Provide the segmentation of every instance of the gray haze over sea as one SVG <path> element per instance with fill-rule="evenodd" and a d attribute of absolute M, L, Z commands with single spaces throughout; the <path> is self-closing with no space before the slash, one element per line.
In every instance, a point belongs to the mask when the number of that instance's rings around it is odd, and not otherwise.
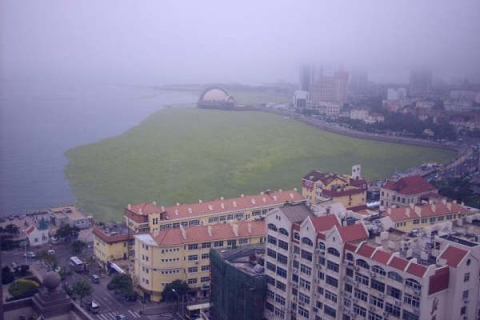
<path fill-rule="evenodd" d="M 197 97 L 189 93 L 181 92 L 162 91 L 158 87 L 108 84 L 60 83 L 17 81 L 0 81 L 0 216 L 7 216 L 11 214 L 24 213 L 54 206 L 75 203 L 75 198 L 64 175 L 64 171 L 67 160 L 64 154 L 68 149 L 118 135 L 139 123 L 149 115 L 167 105 L 196 102 Z"/>

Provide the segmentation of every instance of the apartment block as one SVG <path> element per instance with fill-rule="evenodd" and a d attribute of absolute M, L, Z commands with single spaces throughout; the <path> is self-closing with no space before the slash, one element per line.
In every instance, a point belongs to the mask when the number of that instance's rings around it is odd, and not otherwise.
<path fill-rule="evenodd" d="M 307 200 L 311 206 L 313 206 L 318 203 L 329 199 L 342 203 L 347 209 L 355 211 L 366 209 L 366 193 L 368 188 L 368 184 L 366 180 L 362 179 L 360 166 L 358 165 L 352 167 L 352 176 L 333 173 L 327 173 L 315 170 L 312 171 L 303 177 L 302 182 L 302 194 Z"/>
<path fill-rule="evenodd" d="M 265 319 L 342 319 L 346 320 L 357 319 L 379 320 L 386 319 L 418 320 L 423 319 L 449 320 L 454 319 L 479 319 L 479 270 L 480 246 L 478 242 L 480 215 L 469 216 L 440 231 L 432 232 L 421 230 L 414 235 L 395 230 L 373 233 L 369 232 L 362 221 L 346 226 L 335 214 L 315 218 L 306 206 L 285 206 L 274 210 L 266 217 L 267 232 L 265 266 L 267 281 L 267 296 L 264 313 Z"/>
<path fill-rule="evenodd" d="M 229 223 L 219 223 L 212 225 L 200 225 L 187 228 L 182 227 L 164 230 L 157 230 L 150 234 L 135 234 L 135 261 L 134 282 L 142 292 L 144 297 L 153 301 L 159 301 L 164 287 L 175 280 L 179 279 L 187 282 L 192 291 L 192 296 L 207 297 L 210 289 L 210 258 L 209 253 L 211 248 L 218 249 L 234 248 L 245 245 L 263 243 L 265 238 L 265 224 L 263 220 L 241 221 Z"/>

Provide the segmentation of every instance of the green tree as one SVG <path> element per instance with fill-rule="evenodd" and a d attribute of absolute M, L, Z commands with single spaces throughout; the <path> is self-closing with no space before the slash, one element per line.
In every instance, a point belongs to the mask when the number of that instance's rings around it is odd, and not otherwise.
<path fill-rule="evenodd" d="M 189 289 L 188 284 L 184 281 L 180 280 L 176 280 L 166 285 L 162 293 L 162 300 L 165 301 L 176 301 L 178 298 L 183 296 L 187 294 Z"/>
<path fill-rule="evenodd" d="M 71 247 L 72 253 L 76 255 L 81 253 L 83 249 L 84 249 L 86 245 L 85 242 L 84 242 L 80 240 L 76 240 L 72 243 Z"/>
<path fill-rule="evenodd" d="M 4 233 L 17 234 L 18 234 L 19 230 L 19 227 L 14 224 L 8 224 L 3 230 Z"/>
<path fill-rule="evenodd" d="M 69 239 L 70 237 L 77 238 L 79 234 L 80 230 L 77 226 L 72 227 L 68 224 L 66 224 L 62 226 L 57 230 L 56 235 L 57 237 L 65 239 L 65 238 Z"/>
<path fill-rule="evenodd" d="M 2 284 L 7 284 L 11 283 L 14 279 L 14 274 L 11 270 L 10 267 L 6 266 L 3 268 L 2 269 Z"/>
<path fill-rule="evenodd" d="M 80 280 L 72 284 L 72 289 L 73 293 L 80 297 L 80 304 L 82 304 L 82 299 L 92 294 L 92 287 L 90 283 L 84 280 Z"/>
<path fill-rule="evenodd" d="M 55 255 L 51 254 L 50 254 L 45 250 L 43 250 L 39 255 L 40 259 L 41 259 L 48 265 L 52 268 L 54 268 L 57 264 L 57 259 Z"/>
<path fill-rule="evenodd" d="M 120 274 L 118 273 L 113 276 L 112 280 L 108 283 L 107 288 L 109 290 L 114 290 L 116 294 L 117 293 L 124 295 L 129 295 L 132 293 L 133 289 L 132 279 L 126 274 Z"/>

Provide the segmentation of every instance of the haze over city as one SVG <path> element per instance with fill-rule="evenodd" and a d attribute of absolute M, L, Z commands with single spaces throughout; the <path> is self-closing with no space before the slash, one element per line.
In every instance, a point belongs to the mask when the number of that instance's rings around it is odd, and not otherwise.
<path fill-rule="evenodd" d="M 56 1 L 6 1 L 0 3 L 1 27 L 1 79 L 95 80 L 96 81 L 147 84 L 228 82 L 253 83 L 298 80 L 298 67 L 306 62 L 321 65 L 343 66 L 350 70 L 359 69 L 368 70 L 370 80 L 407 83 L 409 68 L 424 64 L 433 69 L 434 75 L 446 79 L 461 79 L 479 80 L 480 66 L 480 18 L 480 2 L 475 0 L 461 1 L 334 1 L 244 1 L 236 2 L 214 1 L 141 1 L 84 1 L 78 2 Z"/>

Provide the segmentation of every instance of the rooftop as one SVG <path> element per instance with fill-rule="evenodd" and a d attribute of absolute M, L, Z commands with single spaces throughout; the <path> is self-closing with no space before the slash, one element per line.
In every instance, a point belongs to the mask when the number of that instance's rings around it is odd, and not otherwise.
<path fill-rule="evenodd" d="M 419 205 L 411 205 L 407 207 L 397 207 L 388 208 L 384 215 L 391 218 L 393 222 L 398 222 L 411 220 L 413 219 L 426 218 L 445 215 L 448 214 L 456 214 L 460 213 L 465 214 L 471 213 L 470 212 L 467 207 L 458 204 L 454 201 L 450 202 L 443 201 L 441 202 Z"/>
<path fill-rule="evenodd" d="M 107 243 L 113 243 L 122 242 L 132 238 L 133 236 L 129 231 L 126 226 L 119 226 L 110 228 L 106 227 L 102 227 L 97 225 L 92 228 L 92 233 L 96 236 L 102 240 Z"/>
<path fill-rule="evenodd" d="M 420 176 L 407 176 L 395 181 L 390 180 L 386 182 L 383 188 L 398 192 L 398 193 L 406 195 L 411 195 L 420 193 L 429 192 L 437 190 L 434 186 L 431 185 Z"/>
<path fill-rule="evenodd" d="M 265 247 L 262 243 L 262 245 L 252 245 L 234 249 L 221 250 L 217 250 L 222 258 L 228 263 L 238 269 L 244 272 L 254 276 L 259 276 L 264 274 L 264 269 L 262 261 L 263 257 L 265 253 Z"/>
<path fill-rule="evenodd" d="M 152 213 L 164 213 L 166 219 L 171 221 L 214 214 L 234 212 L 243 212 L 247 209 L 260 209 L 286 203 L 299 203 L 305 201 L 304 197 L 295 190 L 280 191 L 274 192 L 267 191 L 257 195 L 245 195 L 235 198 L 226 199 L 222 198 L 204 202 L 200 199 L 198 203 L 182 204 L 178 203 L 177 205 L 169 207 L 158 207 L 155 202 L 147 203 L 142 203 L 127 206 L 126 210 L 135 214 L 146 216 Z"/>
<path fill-rule="evenodd" d="M 278 210 L 282 211 L 289 220 L 293 223 L 300 223 L 306 218 L 313 215 L 310 210 L 305 204 L 306 203 L 300 203 L 302 204 L 292 205 L 286 205 L 278 209 Z"/>

